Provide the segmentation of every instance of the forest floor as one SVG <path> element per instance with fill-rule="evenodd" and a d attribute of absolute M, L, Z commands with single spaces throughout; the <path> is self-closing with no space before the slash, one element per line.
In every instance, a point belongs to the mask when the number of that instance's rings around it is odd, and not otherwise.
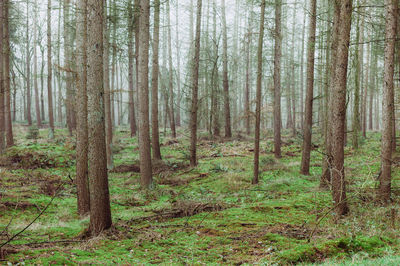
<path fill-rule="evenodd" d="M 285 135 L 283 139 L 283 159 L 276 160 L 272 155 L 273 143 L 272 138 L 265 138 L 261 143 L 261 173 L 259 185 L 251 185 L 253 158 L 253 141 L 242 137 L 227 141 L 213 141 L 201 134 L 198 148 L 199 166 L 193 169 L 188 166 L 188 140 L 183 134 L 176 141 L 164 136 L 161 140 L 164 163 L 155 164 L 155 185 L 153 190 L 148 192 L 141 190 L 139 184 L 137 138 L 130 138 L 128 129 L 115 132 L 114 156 L 115 170 L 109 174 L 113 227 L 97 238 L 85 239 L 85 230 L 88 226 L 89 218 L 80 219 L 77 215 L 75 189 L 73 182 L 75 175 L 75 141 L 67 135 L 67 130 L 57 130 L 55 139 L 50 142 L 47 138 L 48 130 L 42 129 L 37 140 L 26 140 L 28 128 L 20 126 L 15 129 L 17 145 L 8 151 L 0 160 L 0 245 L 35 219 L 39 217 L 29 228 L 0 250 L 0 263 L 55 264 L 69 265 L 81 264 L 247 264 L 262 263 L 267 264 L 326 263 L 324 264 L 395 265 L 400 264 L 400 225 L 399 220 L 400 182 L 400 157 L 395 159 L 393 175 L 393 205 L 382 207 L 374 202 L 376 181 L 380 166 L 380 134 L 371 132 L 366 139 L 362 139 L 361 149 L 354 151 L 350 145 L 346 149 L 346 176 L 348 183 L 348 194 L 351 213 L 340 221 L 335 222 L 330 192 L 319 189 L 319 177 L 321 172 L 322 154 L 317 145 L 312 152 L 311 176 L 299 175 L 301 156 L 301 140 Z M 264 136 L 271 136 L 271 132 L 264 132 Z M 320 139 L 315 137 L 316 145 Z"/>

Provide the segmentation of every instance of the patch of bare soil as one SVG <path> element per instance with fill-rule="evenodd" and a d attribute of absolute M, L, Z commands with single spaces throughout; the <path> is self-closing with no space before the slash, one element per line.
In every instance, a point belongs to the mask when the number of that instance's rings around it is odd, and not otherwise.
<path fill-rule="evenodd" d="M 39 169 L 37 168 L 45 169 L 59 167 L 60 165 L 53 159 L 48 157 L 47 155 L 31 151 L 25 150 L 13 152 L 4 156 L 0 157 L 0 167 L 2 167 L 13 170 L 16 169 Z"/>
<path fill-rule="evenodd" d="M 133 223 L 138 221 L 153 220 L 157 220 L 157 221 L 170 219 L 184 217 L 192 216 L 204 212 L 211 212 L 220 211 L 228 208 L 230 206 L 220 203 L 205 203 L 190 201 L 177 201 L 171 206 L 173 207 L 157 210 L 152 210 L 155 214 L 150 216 L 132 219 L 130 222 Z"/>
<path fill-rule="evenodd" d="M 200 173 L 200 174 L 186 178 L 182 178 L 178 176 L 169 178 L 164 178 L 158 181 L 158 184 L 165 185 L 176 186 L 180 186 L 189 184 L 189 183 L 194 181 L 199 180 L 208 176 L 208 173 Z"/>
<path fill-rule="evenodd" d="M 172 164 L 168 164 L 162 161 L 155 161 L 157 162 L 153 162 L 153 174 L 156 175 L 161 173 L 172 172 L 186 168 L 188 165 L 181 163 Z M 118 166 L 117 166 L 112 170 L 109 172 L 116 173 L 129 173 L 127 172 L 139 173 L 140 171 L 140 166 L 136 164 L 123 164 Z"/>
<path fill-rule="evenodd" d="M 31 208 L 37 208 L 38 210 L 38 206 L 29 202 L 25 201 L 15 202 L 6 201 L 4 202 L 0 202 L 0 210 L 9 210 L 13 209 L 24 210 Z"/>
<path fill-rule="evenodd" d="M 124 164 L 117 166 L 109 172 L 114 173 L 126 173 L 130 172 L 139 173 L 140 171 L 140 167 L 138 165 L 132 164 Z"/>

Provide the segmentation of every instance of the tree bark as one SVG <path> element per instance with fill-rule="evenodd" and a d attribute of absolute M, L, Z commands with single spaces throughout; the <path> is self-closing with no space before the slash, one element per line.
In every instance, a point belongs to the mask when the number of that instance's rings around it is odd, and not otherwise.
<path fill-rule="evenodd" d="M 49 128 L 50 126 L 49 133 L 49 137 L 50 139 L 54 139 L 54 123 L 53 102 L 52 81 L 52 76 L 53 78 L 52 71 L 52 47 L 51 40 L 52 42 L 51 36 L 52 32 L 51 31 L 51 4 L 52 4 L 51 0 L 48 0 L 47 13 L 47 63 L 48 71 L 47 84 L 48 102 L 48 106 Z"/>
<path fill-rule="evenodd" d="M 104 97 L 105 116 L 106 124 L 106 147 L 107 163 L 107 167 L 109 170 L 114 168 L 113 161 L 112 150 L 113 134 L 113 130 L 111 105 L 111 96 L 109 68 L 109 27 L 107 17 L 107 1 L 103 0 L 104 2 L 104 14 L 103 16 L 105 20 L 103 22 L 103 40 L 104 44 L 103 47 L 104 51 L 103 56 L 104 63 L 103 64 L 104 71 L 103 72 L 104 92 L 105 90 Z"/>
<path fill-rule="evenodd" d="M 172 26 L 170 22 L 170 2 L 171 1 L 167 0 L 167 11 L 166 9 L 167 14 L 167 18 L 168 28 L 167 26 L 168 32 L 168 44 L 169 64 L 169 86 L 170 116 L 170 124 L 173 138 L 176 138 L 176 130 L 174 106 L 174 101 L 173 80 L 173 75 L 172 58 L 171 29 Z"/>
<path fill-rule="evenodd" d="M 135 136 L 137 131 L 135 111 L 134 102 L 134 68 L 133 66 L 134 62 L 133 43 L 134 23 L 133 19 L 134 17 L 133 15 L 132 0 L 129 0 L 128 5 L 128 63 L 129 65 L 128 69 L 129 93 L 129 120 L 131 135 L 131 137 Z"/>
<path fill-rule="evenodd" d="M 95 236 L 100 234 L 104 230 L 110 228 L 112 223 L 111 216 L 108 182 L 105 134 L 104 106 L 103 57 L 103 23 L 105 23 L 103 18 L 104 10 L 103 0 L 87 0 L 88 16 L 88 36 L 87 55 L 88 61 L 87 76 L 88 80 L 87 84 L 88 102 L 88 144 L 88 160 L 89 164 L 88 173 L 90 183 L 90 233 Z"/>
<path fill-rule="evenodd" d="M 4 36 L 3 25 L 5 20 L 3 16 L 5 7 L 3 1 L 1 1 L 0 4 L 0 53 L 1 57 L 0 62 L 0 155 L 4 152 L 6 144 L 5 139 L 5 107 L 4 102 L 5 91 L 4 68 L 4 56 L 5 54 L 3 42 Z"/>
<path fill-rule="evenodd" d="M 76 27 L 77 35 L 77 90 L 76 98 L 77 114 L 77 125 L 76 168 L 77 203 L 79 215 L 84 215 L 90 211 L 90 198 L 89 191 L 88 168 L 88 114 L 87 105 L 88 101 L 87 90 L 87 67 L 88 63 L 87 54 L 87 1 L 83 0 L 79 0 L 77 7 L 77 23 Z"/>
<path fill-rule="evenodd" d="M 382 202 L 387 203 L 390 201 L 391 191 L 391 175 L 392 153 L 393 124 L 394 104 L 394 82 L 393 78 L 394 74 L 394 65 L 395 43 L 397 24 L 397 16 L 398 0 L 385 0 L 386 31 L 385 36 L 385 45 L 384 76 L 382 115 L 383 113 L 382 125 L 381 161 L 381 168 L 380 183 L 378 193 L 379 198 Z"/>
<path fill-rule="evenodd" d="M 316 22 L 316 9 L 317 7 L 316 0 L 310 0 L 310 10 L 311 10 L 309 26 L 309 37 L 307 46 L 307 85 L 305 105 L 305 117 L 303 133 L 304 137 L 303 138 L 302 161 L 301 162 L 301 174 L 306 175 L 310 175 L 309 169 L 310 167 L 310 157 L 311 149 L 312 133 L 313 111 L 313 101 L 314 79 L 315 46 Z"/>
<path fill-rule="evenodd" d="M 6 142 L 6 147 L 10 147 L 14 145 L 13 130 L 12 126 L 11 107 L 11 92 L 10 69 L 10 59 L 11 53 L 10 46 L 9 23 L 9 12 L 10 4 L 9 0 L 4 0 L 4 10 L 3 8 L 4 13 L 3 20 L 4 30 L 3 35 L 4 33 L 4 48 L 5 52 L 4 57 L 4 68 L 5 74 L 4 72 L 5 102 L 5 120 Z"/>
<path fill-rule="evenodd" d="M 197 10 L 196 25 L 195 44 L 193 64 L 192 81 L 192 98 L 190 118 L 190 133 L 191 131 L 190 140 L 190 165 L 193 167 L 197 165 L 196 147 L 197 141 L 197 122 L 198 100 L 198 88 L 199 70 L 200 48 L 201 21 L 202 7 L 202 0 L 197 0 Z"/>
<path fill-rule="evenodd" d="M 26 113 L 28 124 L 30 127 L 32 125 L 31 108 L 31 94 L 30 73 L 30 55 L 29 34 L 29 4 L 28 0 L 26 6 L 27 6 L 26 15 L 26 98 L 27 102 L 26 107 Z"/>
<path fill-rule="evenodd" d="M 281 158 L 281 96 L 281 58 L 282 50 L 281 52 L 282 43 L 281 20 L 282 4 L 281 0 L 275 0 L 275 29 L 274 66 L 274 154 L 276 158 Z"/>
<path fill-rule="evenodd" d="M 152 110 L 151 114 L 152 124 L 152 151 L 154 160 L 160 160 L 162 159 L 161 155 L 159 137 L 159 122 L 158 118 L 159 114 L 158 103 L 158 89 L 159 83 L 158 85 L 159 69 L 159 37 L 160 15 L 160 0 L 155 0 L 154 5 L 154 20 L 153 43 L 153 51 L 152 74 Z"/>
<path fill-rule="evenodd" d="M 140 0 L 140 8 L 139 31 L 140 36 L 139 41 L 138 61 L 139 65 L 138 68 L 139 87 L 138 85 L 139 93 L 139 136 L 140 140 L 139 145 L 140 159 L 140 163 L 141 185 L 144 189 L 148 189 L 152 187 L 153 180 L 152 179 L 152 167 L 150 145 L 149 111 L 149 92 L 148 75 L 149 69 L 148 65 L 149 57 L 149 29 L 150 5 L 149 0 Z"/>
<path fill-rule="evenodd" d="M 260 132 L 261 110 L 261 100 L 262 92 L 261 94 L 262 84 L 262 67 L 263 69 L 262 60 L 263 62 L 262 54 L 263 46 L 264 30 L 265 8 L 265 0 L 262 0 L 261 5 L 261 13 L 260 24 L 258 45 L 257 56 L 257 78 L 256 101 L 256 112 L 255 135 L 254 161 L 253 177 L 252 184 L 259 184 L 259 168 L 260 136 Z"/>
<path fill-rule="evenodd" d="M 344 0 L 340 2 L 340 12 L 337 53 L 336 66 L 334 72 L 332 95 L 332 107 L 331 105 L 332 120 L 332 192 L 335 214 L 339 217 L 348 213 L 349 210 L 346 196 L 345 173 L 344 168 L 344 146 L 345 142 L 344 138 L 346 113 L 346 85 L 347 79 L 348 57 L 351 25 L 352 5 L 352 0 Z"/>
<path fill-rule="evenodd" d="M 231 138 L 232 136 L 231 124 L 230 105 L 229 87 L 228 72 L 228 64 L 227 33 L 225 4 L 225 0 L 221 0 L 222 10 L 222 19 L 223 41 L 223 77 L 224 99 L 224 103 L 225 125 L 225 137 L 227 138 Z"/>

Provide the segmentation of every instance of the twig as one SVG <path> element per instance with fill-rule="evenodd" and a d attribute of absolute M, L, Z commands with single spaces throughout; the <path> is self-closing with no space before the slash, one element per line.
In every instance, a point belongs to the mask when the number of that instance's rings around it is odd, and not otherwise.
<path fill-rule="evenodd" d="M 31 226 L 42 214 L 46 211 L 58 194 L 59 190 L 63 184 L 61 183 L 58 187 L 55 194 L 54 195 L 51 199 L 51 200 L 46 206 L 39 214 L 34 220 L 33 220 L 25 227 L 20 231 L 12 236 L 11 238 L 2 244 L 1 243 L 0 249 L 12 241 L 18 236 L 21 234 Z"/>

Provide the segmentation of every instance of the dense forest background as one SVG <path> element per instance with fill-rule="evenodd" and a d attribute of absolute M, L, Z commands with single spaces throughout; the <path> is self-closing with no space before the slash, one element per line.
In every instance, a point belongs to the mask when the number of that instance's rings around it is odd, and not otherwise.
<path fill-rule="evenodd" d="M 398 156 L 396 139 L 400 81 L 399 0 L 272 0 L 46 0 L 4 0 L 0 4 L 0 257 L 3 262 L 54 263 L 171 263 L 175 264 L 218 263 L 236 264 L 249 263 L 348 263 L 350 258 L 372 263 L 397 263 L 400 246 L 398 235 Z"/>

